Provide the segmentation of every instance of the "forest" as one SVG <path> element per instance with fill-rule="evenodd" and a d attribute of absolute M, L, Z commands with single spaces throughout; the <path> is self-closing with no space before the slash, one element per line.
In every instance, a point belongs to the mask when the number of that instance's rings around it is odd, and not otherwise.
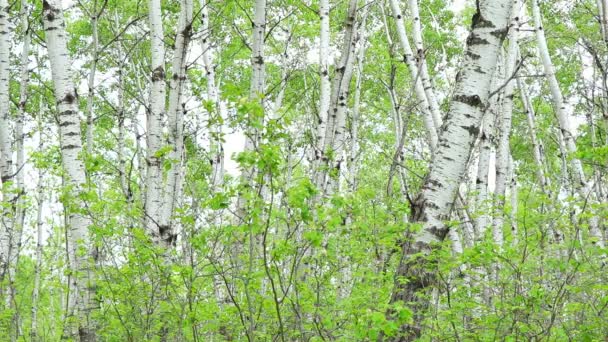
<path fill-rule="evenodd" d="M 608 341 L 608 0 L 0 0 L 0 341 L 177 341 L 298 341 Z"/>

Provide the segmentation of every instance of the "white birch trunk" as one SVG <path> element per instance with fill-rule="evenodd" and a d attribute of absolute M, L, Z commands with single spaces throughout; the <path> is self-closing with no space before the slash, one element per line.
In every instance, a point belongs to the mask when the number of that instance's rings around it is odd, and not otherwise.
<path fill-rule="evenodd" d="M 266 0 L 256 0 L 254 8 L 254 12 L 252 38 L 252 51 L 251 60 L 252 72 L 249 97 L 250 101 L 259 103 L 263 111 L 265 100 L 265 60 L 264 54 L 266 26 Z M 247 126 L 245 134 L 245 152 L 250 152 L 255 149 L 259 139 L 259 131 Z M 241 177 L 243 181 L 249 187 L 256 172 L 255 168 L 252 167 L 242 171 Z M 245 219 L 246 214 L 245 212 L 246 200 L 243 196 L 239 196 L 238 201 L 238 210 L 237 214 L 241 220 Z M 249 120 L 264 120 L 262 113 L 262 118 L 256 118 L 250 113 Z"/>
<path fill-rule="evenodd" d="M 343 155 L 343 149 L 345 138 L 346 114 L 350 83 L 352 76 L 354 66 L 357 35 L 356 30 L 356 22 L 357 0 L 350 0 L 347 12 L 344 30 L 344 39 L 342 47 L 340 60 L 336 67 L 331 86 L 331 92 L 329 109 L 325 134 L 322 158 L 325 168 L 319 171 L 320 174 L 317 181 L 317 188 L 321 189 L 321 193 L 330 193 L 339 181 L 340 171 Z M 338 174 L 330 175 L 332 169 Z"/>
<path fill-rule="evenodd" d="M 97 0 L 93 0 L 93 11 L 91 16 L 92 34 L 92 62 L 88 80 L 88 92 L 86 116 L 87 123 L 86 134 L 86 149 L 87 155 L 91 155 L 93 150 L 94 112 L 93 101 L 94 103 L 95 89 L 95 77 L 97 68 L 98 50 L 99 46 L 98 31 L 98 18 L 100 13 L 97 13 Z"/>
<path fill-rule="evenodd" d="M 499 112 L 497 98 L 490 100 L 490 107 L 483 119 L 482 132 L 480 136 L 478 165 L 476 181 L 476 191 L 477 195 L 476 202 L 476 211 L 479 213 L 475 220 L 475 225 L 476 239 L 483 239 L 484 233 L 489 223 L 490 217 L 488 202 L 488 179 L 490 167 L 490 160 L 494 138 L 494 126 L 496 113 Z"/>
<path fill-rule="evenodd" d="M 265 45 L 266 23 L 266 0 L 256 0 L 255 4 L 254 13 L 252 39 L 252 53 L 251 57 L 252 73 L 250 89 L 250 101 L 258 101 L 264 109 L 265 97 L 266 79 L 265 70 L 265 56 L 264 51 Z M 255 129 L 247 133 L 245 151 L 252 151 L 258 142 L 258 138 L 259 133 Z M 254 175 L 251 172 L 250 176 Z M 258 119 L 253 118 L 251 119 L 260 120 Z"/>
<path fill-rule="evenodd" d="M 540 10 L 537 0 L 532 0 L 532 7 L 538 50 L 545 74 L 548 83 L 559 124 L 564 140 L 566 149 L 568 153 L 572 153 L 576 151 L 576 146 L 574 136 L 571 129 L 570 118 L 572 115 L 572 108 L 563 95 L 558 81 L 555 74 L 555 70 L 548 50 L 547 43 L 542 24 Z M 586 183 L 581 162 L 576 158 L 572 158 L 571 163 L 572 170 L 575 178 L 575 187 L 585 187 Z"/>
<path fill-rule="evenodd" d="M 516 67 L 518 48 L 518 39 L 520 4 L 519 0 L 513 0 L 513 11 L 508 38 L 510 42 L 505 60 L 505 76 L 504 95 L 501 110 L 502 114 L 499 118 L 498 131 L 498 143 L 496 157 L 496 182 L 494 194 L 494 206 L 496 211 L 493 223 L 493 238 L 500 251 L 504 242 L 503 226 L 504 222 L 504 210 L 506 190 L 509 174 L 508 174 L 510 154 L 510 141 L 512 121 L 513 104 L 514 88 L 515 82 L 512 77 Z"/>
<path fill-rule="evenodd" d="M 534 158 L 536 165 L 536 174 L 538 182 L 543 190 L 550 184 L 549 178 L 547 178 L 544 163 L 543 148 L 536 134 L 536 123 L 534 110 L 530 99 L 528 90 L 524 80 L 518 76 L 517 78 L 517 82 L 527 119 L 528 131 L 532 145 Z"/>
<path fill-rule="evenodd" d="M 331 140 L 330 150 L 333 155 L 332 166 L 334 174 L 328 178 L 327 193 L 330 194 L 339 188 L 340 181 L 342 174 L 342 165 L 345 157 L 347 110 L 350 91 L 350 86 L 357 56 L 357 44 L 359 37 L 356 21 L 357 11 L 357 1 L 351 0 L 347 14 L 345 36 L 345 40 L 343 44 L 343 53 L 347 52 L 347 55 L 342 60 L 341 69 L 343 72 L 339 81 L 334 83 L 338 88 L 333 90 L 330 111 L 334 124 L 334 128 Z M 360 24 L 365 26 L 365 18 Z M 326 138 L 332 133 L 329 130 Z M 348 36 L 348 46 L 346 39 Z M 336 72 L 337 76 L 341 72 Z M 338 81 L 337 77 L 334 81 Z"/>
<path fill-rule="evenodd" d="M 37 197 L 37 204 L 38 204 L 36 220 L 36 244 L 35 257 L 34 284 L 32 296 L 31 319 L 30 337 L 32 341 L 36 342 L 39 340 L 38 335 L 38 309 L 40 289 L 40 283 L 42 262 L 43 242 L 43 220 L 44 198 L 43 175 L 42 171 L 40 169 L 38 174 Z M 41 103 L 38 115 L 38 129 L 40 137 L 38 147 L 39 152 L 43 152 L 43 141 L 42 136 L 43 132 L 42 105 Z"/>
<path fill-rule="evenodd" d="M 21 0 L 21 4 L 20 17 L 23 34 L 23 39 L 20 64 L 20 88 L 18 108 L 18 112 L 15 123 L 15 141 L 16 161 L 15 180 L 16 186 L 15 190 L 16 200 L 15 205 L 13 230 L 10 245 L 14 248 L 8 252 L 10 256 L 9 264 L 10 296 L 8 297 L 11 306 L 16 303 L 17 289 L 15 285 L 17 268 L 21 251 L 23 231 L 25 216 L 25 209 L 24 196 L 25 192 L 24 183 L 24 169 L 25 164 L 24 145 L 24 133 L 23 126 L 25 118 L 25 108 L 28 98 L 28 92 L 29 70 L 28 71 L 30 43 L 29 16 L 28 6 L 25 0 Z M 11 338 L 14 342 L 18 336 L 21 336 L 21 324 L 18 310 L 14 310 L 13 315 L 12 322 L 15 334 L 11 334 Z"/>
<path fill-rule="evenodd" d="M 572 108 L 563 95 L 556 77 L 554 67 L 548 50 L 547 43 L 542 24 L 540 8 L 537 0 L 532 0 L 532 9 L 539 55 L 545 72 L 545 76 L 549 85 L 555 111 L 558 119 L 560 131 L 563 137 L 566 152 L 572 154 L 577 151 L 575 140 L 570 123 L 570 118 L 572 115 Z M 580 159 L 573 157 L 569 159 L 573 177 L 573 186 L 581 198 L 584 199 L 591 195 L 592 190 L 586 179 Z M 599 225 L 598 219 L 595 215 L 589 219 L 589 232 L 591 237 L 595 240 L 594 243 L 603 248 L 604 246 L 604 240 Z"/>
<path fill-rule="evenodd" d="M 390 0 L 390 4 L 395 21 L 400 44 L 403 51 L 404 60 L 409 69 L 414 87 L 415 93 L 422 107 L 422 118 L 427 134 L 429 143 L 431 150 L 435 150 L 438 140 L 437 131 L 439 127 L 435 121 L 435 117 L 442 117 L 439 113 L 433 114 L 431 106 L 428 99 L 423 85 L 419 75 L 418 66 L 413 52 L 407 36 L 402 13 L 397 0 Z"/>
<path fill-rule="evenodd" d="M 170 169 L 168 170 L 164 193 L 164 200 L 161 221 L 161 240 L 164 247 L 174 246 L 176 240 L 175 223 L 172 217 L 181 195 L 181 174 L 183 166 L 183 160 L 184 118 L 183 90 L 186 79 L 186 58 L 192 30 L 192 19 L 193 5 L 192 0 L 181 0 L 180 5 L 181 10 L 177 30 L 174 55 L 172 65 L 172 76 L 169 86 L 169 95 L 167 115 L 168 131 L 167 145 L 171 147 L 169 154 Z"/>
<path fill-rule="evenodd" d="M 424 257 L 434 249 L 434 244 L 443 240 L 449 231 L 444 222 L 449 219 L 461 180 L 465 174 L 467 165 L 474 143 L 478 136 L 483 112 L 488 100 L 491 81 L 503 41 L 506 35 L 511 12 L 512 0 L 480 0 L 473 20 L 472 31 L 467 40 L 466 52 L 461 70 L 457 76 L 457 83 L 445 125 L 446 130 L 442 133 L 429 175 L 424 183 L 422 191 L 413 208 L 412 220 L 422 223 L 422 229 L 413 236 L 412 241 L 403 246 L 404 257 L 397 270 L 397 279 L 403 277 L 408 278 L 407 282 L 396 281 L 390 303 L 401 301 L 405 303 L 413 302 L 416 310 L 423 310 L 428 304 L 415 295 L 416 293 L 434 285 L 436 281 L 436 275 Z M 400 341 L 412 339 L 420 334 L 420 322 L 421 316 L 417 316 L 414 324 L 401 326 L 400 336 L 391 337 L 390 340 Z"/>
<path fill-rule="evenodd" d="M 358 132 L 359 128 L 361 93 L 361 85 L 363 77 L 363 71 L 366 46 L 365 47 L 366 39 L 365 28 L 362 26 L 362 44 L 359 50 L 357 59 L 356 80 L 353 109 L 351 120 L 351 141 L 349 165 L 349 170 L 350 180 L 349 180 L 351 191 L 355 191 L 357 187 L 357 178 L 359 146 L 358 143 L 359 136 Z"/>
<path fill-rule="evenodd" d="M 330 31 L 329 0 L 319 0 L 320 32 L 319 63 L 320 86 L 319 105 L 319 117 L 317 127 L 315 146 L 315 157 L 317 177 L 323 177 L 325 173 L 318 169 L 323 165 L 323 161 L 325 148 L 325 136 L 327 129 L 327 125 L 330 115 L 329 113 L 330 103 L 331 82 L 329 72 L 329 51 Z M 319 178 L 316 181 L 317 186 L 321 186 L 324 180 Z"/>
<path fill-rule="evenodd" d="M 210 145 L 212 153 L 212 161 L 213 167 L 212 180 L 213 188 L 216 189 L 222 184 L 224 173 L 224 154 L 221 139 L 223 133 L 222 122 L 227 117 L 225 104 L 221 100 L 219 88 L 216 83 L 215 66 L 213 59 L 213 54 L 210 39 L 211 34 L 209 23 L 209 12 L 207 0 L 200 0 L 203 36 L 201 40 L 202 58 L 205 70 L 207 82 L 207 94 L 208 100 L 214 102 L 214 111 L 218 118 L 215 122 L 216 126 L 212 135 Z"/>
<path fill-rule="evenodd" d="M 346 21 L 345 34 L 342 50 L 342 54 L 341 61 L 334 80 L 334 88 L 332 91 L 330 114 L 334 123 L 333 132 L 329 129 L 326 134 L 326 141 L 331 141 L 331 149 L 335 155 L 336 159 L 340 160 L 339 156 L 344 148 L 346 127 L 346 115 L 350 88 L 356 57 L 356 52 L 358 36 L 356 20 L 357 12 L 357 0 L 350 0 Z M 328 136 L 331 140 L 327 140 Z"/>
<path fill-rule="evenodd" d="M 409 7 L 413 22 L 412 28 L 413 34 L 413 39 L 416 49 L 416 60 L 419 70 L 419 76 L 422 82 L 435 127 L 438 132 L 442 125 L 442 119 L 439 104 L 428 72 L 428 68 L 425 55 L 425 51 L 423 43 L 421 21 L 419 10 L 418 0 L 409 0 Z"/>
<path fill-rule="evenodd" d="M 163 119 L 165 112 L 165 83 L 166 85 L 164 35 L 160 0 L 149 0 L 149 16 L 151 43 L 151 59 L 152 81 L 149 102 L 149 107 L 147 111 L 147 154 L 146 158 L 147 168 L 144 218 L 146 231 L 156 244 L 161 244 L 161 236 L 167 235 L 168 227 L 162 225 L 163 191 L 162 151 Z"/>
<path fill-rule="evenodd" d="M 511 210 L 510 214 L 511 226 L 511 236 L 512 238 L 511 243 L 514 248 L 518 245 L 518 207 L 518 196 L 517 177 L 515 167 L 515 163 L 512 157 L 510 157 L 509 168 L 509 172 L 511 177 L 510 186 L 510 198 Z"/>
<path fill-rule="evenodd" d="M 66 44 L 66 36 L 61 5 L 53 1 L 43 0 L 43 21 L 58 113 L 60 132 L 60 145 L 66 184 L 70 191 L 71 195 L 64 203 L 67 212 L 69 256 L 70 266 L 72 273 L 69 289 L 75 301 L 69 303 L 68 314 L 76 317 L 77 326 L 68 325 L 65 334 L 70 338 L 78 338 L 82 341 L 94 341 L 96 335 L 94 322 L 91 315 L 96 306 L 95 299 L 95 283 L 94 268 L 97 255 L 96 251 L 91 244 L 88 229 L 92 222 L 81 210 L 86 205 L 79 198 L 79 194 L 82 190 L 86 180 L 84 164 L 80 156 L 82 149 L 82 139 L 80 129 L 80 121 L 77 97 L 71 75 L 71 64 Z"/>
<path fill-rule="evenodd" d="M 10 105 L 9 92 L 10 72 L 9 68 L 11 43 L 10 44 L 9 9 L 7 0 L 0 0 L 0 177 L 2 189 L 9 190 L 13 180 L 13 168 L 12 143 L 10 128 Z M 0 212 L 1 216 L 0 223 L 0 281 L 2 281 L 8 270 L 14 219 L 14 215 L 11 191 L 2 191 L 2 200 L 3 204 Z M 0 296 L 9 294 L 2 289 Z"/>

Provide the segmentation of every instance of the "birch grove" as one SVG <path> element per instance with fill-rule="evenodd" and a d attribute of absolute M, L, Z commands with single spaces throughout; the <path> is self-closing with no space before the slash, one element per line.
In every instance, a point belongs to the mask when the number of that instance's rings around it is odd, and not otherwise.
<path fill-rule="evenodd" d="M 466 341 L 489 340 L 596 341 L 608 337 L 608 279 L 606 275 L 608 128 L 608 1 L 472 0 L 348 0 L 218 0 L 140 1 L 0 0 L 0 341 Z"/>

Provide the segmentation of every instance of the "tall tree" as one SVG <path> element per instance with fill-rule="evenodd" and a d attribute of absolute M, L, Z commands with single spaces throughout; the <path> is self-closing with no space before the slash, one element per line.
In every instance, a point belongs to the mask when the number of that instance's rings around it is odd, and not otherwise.
<path fill-rule="evenodd" d="M 62 165 L 65 171 L 66 194 L 63 201 L 67 217 L 67 229 L 69 264 L 72 272 L 69 278 L 68 320 L 66 322 L 65 337 L 82 341 L 96 341 L 96 330 L 92 312 L 96 307 L 95 264 L 97 256 L 96 248 L 92 244 L 89 230 L 92 222 L 86 210 L 87 205 L 83 195 L 86 179 L 84 162 L 81 155 L 82 149 L 82 137 L 80 127 L 80 113 L 78 99 L 72 78 L 71 63 L 67 48 L 63 11 L 59 2 L 51 0 L 43 0 L 43 21 L 48 54 L 51 69 L 55 99 L 57 104 L 57 119 L 59 124 Z"/>
<path fill-rule="evenodd" d="M 419 292 L 433 286 L 437 282 L 435 266 L 428 258 L 431 253 L 446 236 L 450 228 L 444 222 L 449 219 L 461 180 L 465 173 L 467 164 L 473 145 L 479 134 L 482 115 L 490 94 L 490 85 L 500 50 L 506 35 L 511 12 L 512 0 L 479 1 L 472 22 L 471 32 L 468 37 L 465 56 L 458 74 L 456 87 L 439 141 L 437 150 L 431 166 L 431 170 L 424 183 L 422 191 L 416 200 L 412 209 L 412 221 L 421 223 L 421 229 L 416 233 L 402 247 L 403 258 L 396 272 L 395 285 L 391 299 L 391 303 L 413 304 L 414 310 L 420 310 L 428 305 Z M 399 335 L 390 340 L 401 341 L 412 340 L 421 333 L 421 318 L 419 314 L 413 325 L 404 324 Z"/>
<path fill-rule="evenodd" d="M 14 212 L 12 209 L 14 206 L 11 187 L 13 180 L 13 160 L 12 141 L 10 131 L 11 124 L 10 115 L 9 83 L 10 77 L 9 61 L 10 59 L 10 42 L 9 9 L 7 0 L 2 0 L 0 3 L 0 176 L 3 189 L 2 194 L 2 201 L 7 204 L 2 206 L 2 214 L 0 232 L 0 283 L 4 280 L 8 271 L 14 219 Z M 2 294 L 7 294 L 2 287 Z"/>
<path fill-rule="evenodd" d="M 146 162 L 147 166 L 144 216 L 145 227 L 147 232 L 155 243 L 162 244 L 162 236 L 168 236 L 170 228 L 163 221 L 163 167 L 162 162 L 165 151 L 163 151 L 163 123 L 165 112 L 166 83 L 164 33 L 162 19 L 161 4 L 160 0 L 149 0 L 149 19 L 151 42 L 151 84 L 149 96 L 149 105 L 147 109 L 147 125 L 146 129 L 147 145 Z"/>

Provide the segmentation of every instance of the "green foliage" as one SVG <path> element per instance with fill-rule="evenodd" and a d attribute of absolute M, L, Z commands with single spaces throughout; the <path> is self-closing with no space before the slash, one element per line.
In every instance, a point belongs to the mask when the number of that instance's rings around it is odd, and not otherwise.
<path fill-rule="evenodd" d="M 560 86 L 582 116 L 590 114 L 596 123 L 580 125 L 576 153 L 561 156 L 555 111 L 536 56 L 536 45 L 526 38 L 520 44 L 525 63 L 521 71 L 535 110 L 536 136 L 542 143 L 548 185 L 539 185 L 528 124 L 518 92 L 514 98 L 514 115 L 510 146 L 517 177 L 518 200 L 512 208 L 508 191 L 506 207 L 475 202 L 475 193 L 463 191 L 463 210 L 472 221 L 480 215 L 505 216 L 504 226 L 495 228 L 506 238 L 503 246 L 496 245 L 491 228 L 475 237 L 465 236 L 460 214 L 450 217 L 449 226 L 463 238 L 464 251 L 457 255 L 446 240 L 424 262 L 437 273 L 429 291 L 419 294 L 431 304 L 422 310 L 405 301 L 389 302 L 396 282 L 412 281 L 394 278 L 403 256 L 401 249 L 423 225 L 412 221 L 412 203 L 422 186 L 432 159 L 410 73 L 402 58 L 392 16 L 385 17 L 393 46 L 389 46 L 382 15 L 391 8 L 372 1 L 357 12 L 358 20 L 368 11 L 366 50 L 362 71 L 356 160 L 350 160 L 353 141 L 348 140 L 341 169 L 323 165 L 315 169 L 315 140 L 319 95 L 318 65 L 314 64 L 319 31 L 318 1 L 268 0 L 265 44 L 266 93 L 250 95 L 252 2 L 209 0 L 210 32 L 202 32 L 199 3 L 195 4 L 193 47 L 204 37 L 211 43 L 218 87 L 227 113 L 211 99 L 199 49 L 191 47 L 188 56 L 183 159 L 168 158 L 175 147 L 166 143 L 166 128 L 161 148 L 146 156 L 146 114 L 151 71 L 147 1 L 108 0 L 98 20 L 100 46 L 93 102 L 81 94 L 78 104 L 83 112 L 92 104 L 94 121 L 92 154 L 82 153 L 88 180 L 77 193 L 65 185 L 52 86 L 44 54 L 38 56 L 41 65 L 32 69 L 26 112 L 26 193 L 15 188 L 15 181 L 3 184 L 3 195 L 22 195 L 19 204 L 26 213 L 21 253 L 13 277 L 1 277 L 0 340 L 10 340 L 17 330 L 11 321 L 19 321 L 21 341 L 32 337 L 32 308 L 37 307 L 39 341 L 60 341 L 67 323 L 68 282 L 74 275 L 66 250 L 66 220 L 73 215 L 89 216 L 91 247 L 99 256 L 94 272 L 97 306 L 94 310 L 99 341 L 374 341 L 381 337 L 398 337 L 402 326 L 422 321 L 422 341 L 600 341 L 608 335 L 608 281 L 604 266 L 606 252 L 589 233 L 589 219 L 596 217 L 603 223 L 608 217 L 608 205 L 575 194 L 568 164 L 574 157 L 582 161 L 586 172 L 602 185 L 607 157 L 604 95 L 593 94 L 581 76 L 589 61 L 578 52 L 581 44 L 603 58 L 608 52 L 597 23 L 594 1 L 584 0 L 567 5 L 541 0 L 547 35 Z M 443 111 L 448 111 L 454 83 L 450 75 L 458 70 L 464 47 L 462 40 L 476 8 L 469 6 L 459 13 L 450 11 L 447 0 L 420 1 L 425 56 Z M 170 220 L 177 236 L 175 247 L 166 249 L 154 242 L 157 237 L 144 229 L 147 156 L 161 160 L 165 177 L 175 167 L 183 168 L 182 189 Z M 92 2 L 75 3 L 66 17 L 69 50 L 79 90 L 85 85 L 92 63 Z M 180 2 L 162 1 L 165 32 L 167 81 L 172 77 L 171 66 Z M 332 1 L 331 22 L 332 67 L 329 75 L 334 78 L 343 31 L 347 1 Z M 394 88 L 405 133 L 404 156 L 395 161 L 395 119 L 386 86 Z M 37 201 L 42 201 L 43 252 L 41 257 L 39 299 L 33 300 L 36 254 Z M 314 184 L 318 170 L 327 170 L 338 185 L 332 194 Z M 237 164 L 222 175 L 213 175 L 221 145 L 226 163 Z M 16 114 L 19 81 L 11 68 L 11 114 Z M 253 140 L 255 148 L 241 152 L 233 147 L 242 133 Z M 348 99 L 348 139 L 353 127 L 354 77 Z M 284 72 L 288 75 L 282 106 L 274 111 Z M 1 202 L 5 220 L 16 218 L 13 203 Z M 31 20 L 36 45 L 43 35 L 38 20 Z M 5 306 L 6 289 L 15 289 L 15 302 Z M 334 162 L 343 156 L 340 151 L 330 151 L 324 157 Z M 38 171 L 43 175 L 41 195 L 34 189 Z M 350 162 L 356 163 L 355 183 L 351 185 Z M 411 20 L 404 5 L 407 31 L 411 38 Z M 41 13 L 41 2 L 34 3 L 33 19 Z M 289 58 L 286 66 L 279 60 L 286 50 Z M 10 8 L 11 21 L 19 5 Z M 18 40 L 23 33 L 19 27 L 14 34 Z"/>

